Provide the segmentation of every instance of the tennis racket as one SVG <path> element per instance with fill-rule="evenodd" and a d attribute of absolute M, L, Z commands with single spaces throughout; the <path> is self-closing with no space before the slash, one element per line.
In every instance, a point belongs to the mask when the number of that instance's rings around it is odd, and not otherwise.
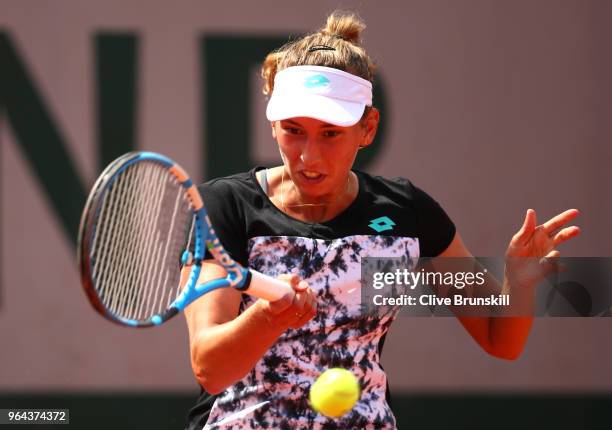
<path fill-rule="evenodd" d="M 89 196 L 81 218 L 78 241 L 78 261 L 83 286 L 90 302 L 99 313 L 113 322 L 132 327 L 147 327 L 164 323 L 202 295 L 220 288 L 233 288 L 273 302 L 292 290 L 287 283 L 243 267 L 232 259 L 221 244 L 212 227 L 199 192 L 183 169 L 167 157 L 151 152 L 131 152 L 117 159 L 106 168 L 97 180 Z M 198 284 L 206 249 L 226 269 L 227 277 Z M 191 267 L 187 283 L 180 287 L 181 265 Z"/>

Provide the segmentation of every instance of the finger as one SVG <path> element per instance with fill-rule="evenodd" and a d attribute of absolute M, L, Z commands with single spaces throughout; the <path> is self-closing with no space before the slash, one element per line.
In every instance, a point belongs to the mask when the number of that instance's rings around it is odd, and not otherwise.
<path fill-rule="evenodd" d="M 526 243 L 533 233 L 536 227 L 537 220 L 536 219 L 536 212 L 532 209 L 528 209 L 525 216 L 524 222 L 519 231 L 515 234 L 514 239 L 522 243 Z"/>
<path fill-rule="evenodd" d="M 289 281 L 291 286 L 296 293 L 301 292 L 302 292 L 308 289 L 308 283 L 300 278 L 299 275 L 295 274 L 291 274 L 290 277 L 290 281 Z"/>
<path fill-rule="evenodd" d="M 295 299 L 296 294 L 292 291 L 285 294 L 279 299 L 272 302 L 267 302 L 266 309 L 272 314 L 277 315 L 281 313 L 290 308 L 293 303 Z"/>
<path fill-rule="evenodd" d="M 309 285 L 307 281 L 301 280 L 300 279 L 293 287 L 296 292 L 301 292 L 305 291 L 309 289 Z"/>
<path fill-rule="evenodd" d="M 545 259 L 550 260 L 556 259 L 560 257 L 560 253 L 558 250 L 554 249 L 553 249 L 544 257 Z"/>
<path fill-rule="evenodd" d="M 304 325 L 314 317 L 315 313 L 311 311 L 307 312 L 300 316 L 298 318 L 291 326 L 296 329 L 301 327 Z"/>
<path fill-rule="evenodd" d="M 560 257 L 560 253 L 557 249 L 553 249 L 542 258 L 539 261 L 541 267 L 544 273 L 544 276 L 547 276 L 552 273 L 561 271 L 561 268 L 558 263 L 558 258 Z"/>
<path fill-rule="evenodd" d="M 576 209 L 569 209 L 560 214 L 557 215 L 552 218 L 544 223 L 543 226 L 547 234 L 550 235 L 556 230 L 563 226 L 565 224 L 578 216 L 580 212 Z"/>
<path fill-rule="evenodd" d="M 303 303 L 296 301 L 289 311 L 293 313 L 295 318 L 291 326 L 295 328 L 302 325 L 304 321 L 311 319 L 316 313 L 316 301 L 312 293 L 309 289 L 307 293 L 298 293 L 296 296 L 300 301 L 303 300 Z"/>
<path fill-rule="evenodd" d="M 554 247 L 556 247 L 560 244 L 574 237 L 579 235 L 581 231 L 579 227 L 575 226 L 571 226 L 563 229 L 556 234 L 553 239 Z"/>
<path fill-rule="evenodd" d="M 277 279 L 281 280 L 285 282 L 286 282 L 292 286 L 298 283 L 299 281 L 299 277 L 297 274 L 291 273 L 287 273 L 289 274 L 282 274 L 277 276 Z"/>
<path fill-rule="evenodd" d="M 568 269 L 566 264 L 561 264 L 560 259 L 561 253 L 557 250 L 553 250 L 547 254 L 545 258 L 555 263 L 557 272 L 567 272 Z"/>
<path fill-rule="evenodd" d="M 307 297 L 307 294 L 303 292 L 299 292 L 295 294 L 295 299 L 293 304 L 292 305 L 292 311 L 299 314 L 303 314 L 305 310 L 305 306 Z"/>
<path fill-rule="evenodd" d="M 314 295 L 311 290 L 308 295 L 307 295 L 305 308 L 307 311 L 311 311 L 316 314 L 317 307 L 317 303 L 315 295 Z"/>
<path fill-rule="evenodd" d="M 300 278 L 297 274 L 293 273 L 288 273 L 290 274 L 282 274 L 277 276 L 277 279 L 281 280 L 289 284 L 292 288 L 294 292 L 298 292 L 303 290 L 304 289 L 300 286 L 301 280 L 300 282 Z"/>
<path fill-rule="evenodd" d="M 304 312 L 300 314 L 296 314 L 296 319 L 292 322 L 291 327 L 294 328 L 299 328 L 305 324 L 313 318 L 316 314 L 316 308 L 311 307 L 307 307 L 305 311 Z"/>

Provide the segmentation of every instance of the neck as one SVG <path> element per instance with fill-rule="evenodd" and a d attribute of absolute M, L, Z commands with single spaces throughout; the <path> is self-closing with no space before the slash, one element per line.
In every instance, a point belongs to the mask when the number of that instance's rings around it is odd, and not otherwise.
<path fill-rule="evenodd" d="M 357 196 L 359 187 L 357 178 L 355 174 L 351 172 L 348 173 L 345 185 L 330 194 L 313 199 L 301 194 L 298 188 L 284 171 L 284 166 L 269 170 L 273 172 L 270 182 L 271 191 L 270 198 L 277 207 L 288 215 L 297 219 L 308 222 L 325 222 L 335 217 L 350 205 Z"/>

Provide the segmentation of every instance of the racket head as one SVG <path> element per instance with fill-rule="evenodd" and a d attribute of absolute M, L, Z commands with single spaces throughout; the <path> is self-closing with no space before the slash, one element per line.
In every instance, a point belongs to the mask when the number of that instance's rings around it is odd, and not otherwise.
<path fill-rule="evenodd" d="M 163 323 L 192 301 L 204 254 L 207 235 L 206 220 L 207 216 L 200 195 L 185 171 L 167 157 L 151 152 L 132 152 L 118 158 L 101 173 L 88 197 L 82 216 L 78 235 L 77 258 L 83 287 L 90 302 L 96 311 L 113 322 L 133 327 L 146 327 Z M 183 289 L 179 288 L 181 260 L 191 236 L 193 243 L 193 261 L 187 284 Z"/>

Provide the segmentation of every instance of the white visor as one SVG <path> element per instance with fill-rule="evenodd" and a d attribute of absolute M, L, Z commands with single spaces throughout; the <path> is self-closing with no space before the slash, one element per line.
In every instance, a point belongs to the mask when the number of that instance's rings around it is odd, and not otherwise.
<path fill-rule="evenodd" d="M 274 82 L 274 89 L 267 106 L 266 114 L 268 120 L 274 121 L 298 117 L 308 117 L 317 119 L 334 125 L 347 127 L 356 124 L 361 118 L 366 106 L 372 106 L 372 86 L 370 82 L 352 74 L 333 68 L 318 66 L 295 66 L 284 69 L 276 74 Z"/>

